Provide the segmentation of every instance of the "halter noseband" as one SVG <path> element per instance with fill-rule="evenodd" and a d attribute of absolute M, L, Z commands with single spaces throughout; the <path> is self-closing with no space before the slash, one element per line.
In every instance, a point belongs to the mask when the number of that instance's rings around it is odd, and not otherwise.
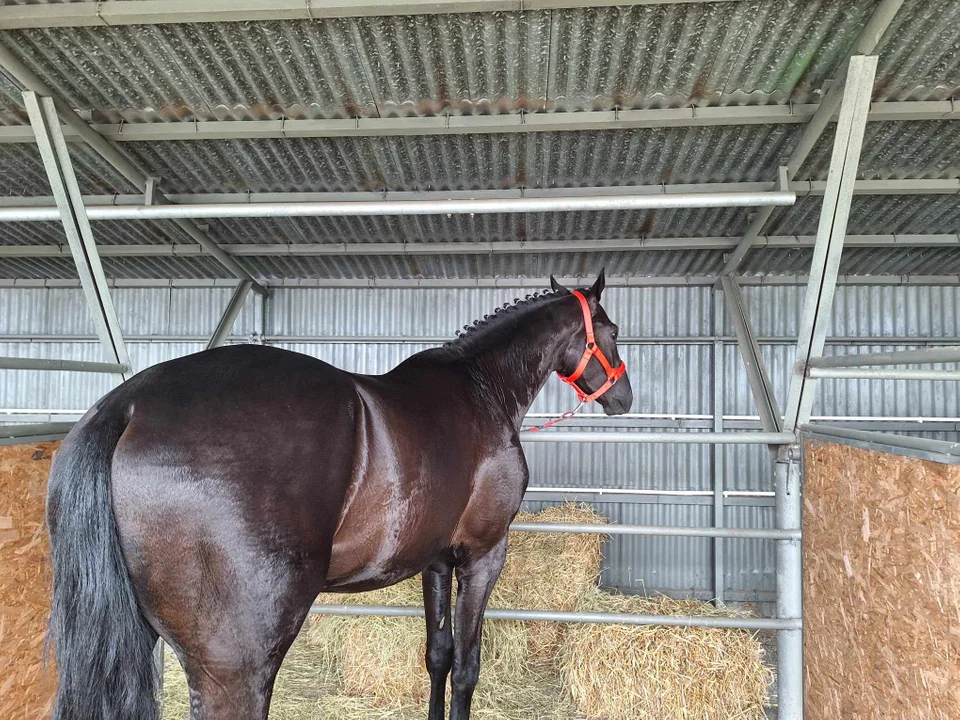
<path fill-rule="evenodd" d="M 560 379 L 574 388 L 582 405 L 597 399 L 607 392 L 622 376 L 627 369 L 623 361 L 617 368 L 613 368 L 603 352 L 596 343 L 591 312 L 586 297 L 579 291 L 575 290 L 571 293 L 578 299 L 584 319 L 586 338 L 585 350 L 574 372 L 568 376 L 564 376 L 558 372 Z M 599 361 L 606 374 L 606 382 L 590 395 L 584 393 L 575 383 L 582 375 L 589 363 L 590 359 L 595 357 Z"/>
<path fill-rule="evenodd" d="M 526 429 L 534 432 L 542 430 L 573 417 L 580 407 L 602 396 L 626 373 L 626 365 L 622 362 L 617 368 L 613 368 L 603 352 L 596 343 L 591 312 L 586 297 L 579 291 L 575 290 L 571 293 L 578 299 L 584 319 L 586 338 L 585 350 L 574 372 L 567 376 L 557 373 L 562 381 L 572 386 L 576 392 L 579 402 L 577 408 L 567 411 L 557 418 L 538 426 L 534 426 Z M 589 363 L 590 359 L 595 357 L 600 363 L 606 374 L 606 382 L 595 391 L 589 395 L 585 393 L 576 385 L 576 381 L 581 377 Z"/>

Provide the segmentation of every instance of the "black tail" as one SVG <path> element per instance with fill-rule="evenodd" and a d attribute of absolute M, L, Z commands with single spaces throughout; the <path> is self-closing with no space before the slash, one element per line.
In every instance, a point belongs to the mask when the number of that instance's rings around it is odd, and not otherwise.
<path fill-rule="evenodd" d="M 153 652 L 158 637 L 141 613 L 124 560 L 112 506 L 110 473 L 114 449 L 127 423 L 124 413 L 102 407 L 91 411 L 65 439 L 52 464 L 47 497 L 47 519 L 51 537 L 51 558 L 53 570 L 53 600 L 49 636 L 54 648 L 59 680 L 52 720 L 155 720 L 159 719 L 158 684 Z"/>

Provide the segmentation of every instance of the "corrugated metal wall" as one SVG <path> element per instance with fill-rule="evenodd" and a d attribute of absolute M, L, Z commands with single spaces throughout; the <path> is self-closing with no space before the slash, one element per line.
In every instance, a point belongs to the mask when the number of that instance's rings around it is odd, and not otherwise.
<path fill-rule="evenodd" d="M 755 410 L 728 318 L 714 329 L 714 292 L 707 287 L 609 288 L 603 304 L 621 327 L 621 352 L 629 366 L 636 397 L 633 413 L 645 416 L 613 421 L 620 426 L 712 428 L 715 336 L 722 336 L 723 410 L 728 428 L 748 426 Z M 261 329 L 252 296 L 233 329 L 236 342 L 262 330 L 269 343 L 319 357 L 347 370 L 369 373 L 384 372 L 406 356 L 452 335 L 458 327 L 527 292 L 507 289 L 277 289 L 266 306 Z M 534 444 L 527 447 L 533 486 L 557 488 L 616 488 L 651 491 L 700 491 L 698 496 L 635 495 L 596 505 L 613 521 L 639 524 L 710 525 L 715 453 L 710 446 L 678 445 Z M 928 338 L 960 338 L 960 287 L 840 286 L 829 333 L 837 338 L 877 338 L 876 342 L 851 348 L 829 345 L 828 353 L 907 348 Z M 136 369 L 202 349 L 230 295 L 230 288 L 121 288 L 112 293 Z M 0 289 L 0 355 L 102 360 L 79 289 Z M 604 581 L 610 584 L 710 596 L 712 583 L 712 542 L 706 539 L 620 538 L 609 543 Z M 960 391 L 955 384 L 922 382 L 823 381 L 820 385 L 815 415 L 960 417 Z M 110 387 L 110 378 L 90 374 L 1 371 L 0 402 L 6 420 L 23 422 L 70 418 L 69 411 L 82 411 Z M 803 298 L 803 287 L 750 287 L 743 290 L 781 406 L 784 401 Z M 774 586 L 774 549 L 769 541 L 726 541 L 725 586 L 730 599 L 769 598 Z M 772 491 L 769 457 L 763 447 L 724 446 L 720 470 L 727 491 Z M 741 527 L 771 527 L 774 521 L 771 497 L 730 497 L 726 511 L 726 524 Z M 532 413 L 558 413 L 572 404 L 569 390 L 553 378 L 532 408 Z M 586 417 L 582 426 L 598 422 Z"/>

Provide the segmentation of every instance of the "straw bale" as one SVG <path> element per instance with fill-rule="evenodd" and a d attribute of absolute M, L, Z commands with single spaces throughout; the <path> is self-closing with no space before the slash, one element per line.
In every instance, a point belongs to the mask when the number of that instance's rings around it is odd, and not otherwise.
<path fill-rule="evenodd" d="M 577 710 L 593 720 L 762 720 L 771 671 L 763 664 L 763 650 L 759 641 L 748 631 L 729 629 L 583 624 L 571 624 L 561 651 L 561 674 L 564 686 Z M 649 597 L 617 595 L 592 590 L 581 599 L 577 609 L 584 611 L 674 615 L 741 616 L 745 614 L 693 600 L 677 600 L 660 596 Z"/>
<path fill-rule="evenodd" d="M 960 467 L 827 443 L 811 442 L 805 447 L 804 544 L 806 711 L 810 720 L 885 718 L 938 720 L 960 718 Z"/>
<path fill-rule="evenodd" d="M 602 564 L 602 554 L 606 536 L 595 534 L 515 532 L 510 535 L 507 561 L 491 600 L 491 607 L 505 607 L 573 611 L 582 595 L 597 586 Z M 563 623 L 530 622 L 523 624 L 527 633 L 529 662 L 554 665 L 567 626 Z M 516 522 L 587 524 L 606 524 L 607 519 L 587 504 L 566 504 L 561 506 L 549 507 L 537 513 L 519 513 Z"/>
<path fill-rule="evenodd" d="M 54 670 L 43 666 L 43 647 L 50 600 L 47 558 L 48 546 L 44 523 L 45 490 L 51 460 L 58 443 L 49 442 L 0 446 L 0 718 L 7 720 L 34 720 L 50 713 L 54 683 Z"/>

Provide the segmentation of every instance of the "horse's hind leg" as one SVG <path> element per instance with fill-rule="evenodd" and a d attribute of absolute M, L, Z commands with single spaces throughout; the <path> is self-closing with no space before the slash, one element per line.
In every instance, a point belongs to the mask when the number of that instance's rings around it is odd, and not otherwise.
<path fill-rule="evenodd" d="M 168 514 L 165 534 L 128 533 L 126 549 L 132 576 L 140 592 L 142 611 L 160 635 L 175 650 L 187 674 L 191 695 L 192 720 L 264 720 L 267 716 L 275 676 L 286 653 L 298 633 L 326 573 L 330 550 L 308 553 L 292 542 L 289 551 L 275 548 L 237 522 L 232 528 L 210 511 L 205 518 L 178 505 L 177 512 Z"/>
<path fill-rule="evenodd" d="M 296 636 L 309 608 L 309 600 L 295 613 L 286 612 L 267 628 L 259 624 L 246 612 L 230 613 L 218 627 L 191 642 L 188 648 L 180 647 L 176 648 L 187 675 L 191 706 L 191 720 L 266 720 L 268 713 L 275 679 L 284 657 Z M 254 622 L 244 627 L 244 620 Z"/>

